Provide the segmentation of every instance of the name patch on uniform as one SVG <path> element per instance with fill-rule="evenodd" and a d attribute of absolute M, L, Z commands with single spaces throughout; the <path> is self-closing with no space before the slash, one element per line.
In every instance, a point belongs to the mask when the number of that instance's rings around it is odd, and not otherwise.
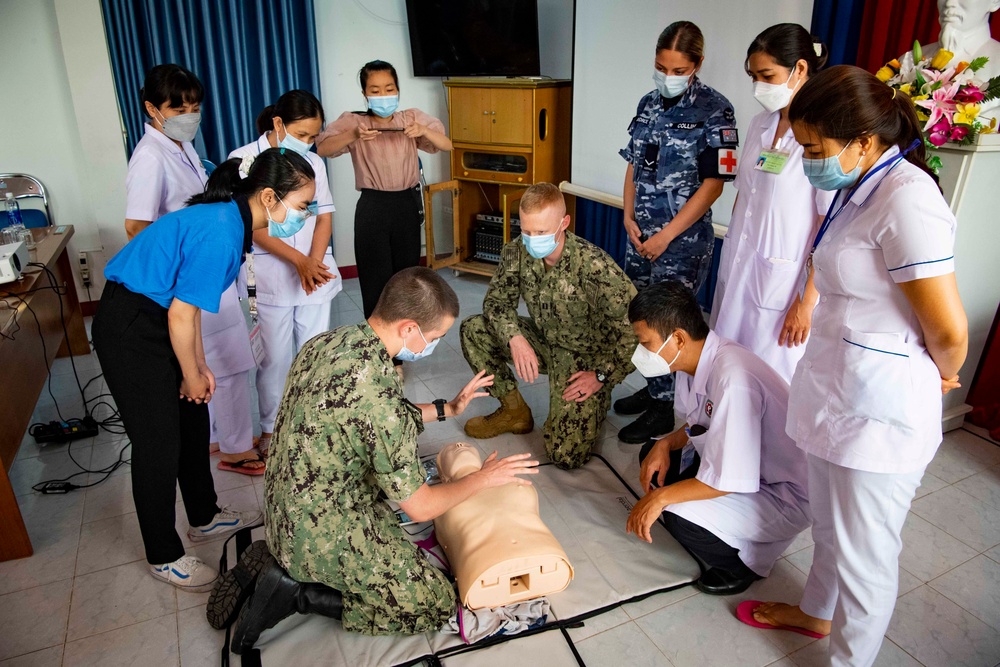
<path fill-rule="evenodd" d="M 699 121 L 697 122 L 683 122 L 667 123 L 662 126 L 665 129 L 690 130 L 700 128 L 704 126 L 704 121 Z"/>
<path fill-rule="evenodd" d="M 705 412 L 708 417 L 711 418 L 714 410 L 714 406 L 711 400 L 706 400 L 705 408 Z"/>
<path fill-rule="evenodd" d="M 720 134 L 720 140 L 722 144 L 733 145 L 739 145 L 738 132 L 738 128 L 723 128 L 719 130 Z"/>

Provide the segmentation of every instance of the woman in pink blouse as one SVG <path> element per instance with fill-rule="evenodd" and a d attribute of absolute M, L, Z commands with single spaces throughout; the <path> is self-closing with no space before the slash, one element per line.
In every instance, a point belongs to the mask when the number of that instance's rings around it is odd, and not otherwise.
<path fill-rule="evenodd" d="M 365 319 L 370 316 L 386 283 L 398 271 L 418 264 L 420 255 L 421 193 L 419 182 L 418 149 L 430 153 L 453 150 L 442 121 L 416 109 L 398 110 L 399 95 L 397 72 L 391 64 L 377 60 L 365 64 L 358 75 L 368 110 L 362 112 L 345 112 L 317 138 L 317 153 L 324 157 L 336 157 L 349 151 L 354 166 L 357 190 L 361 192 L 355 215 L 355 251 Z"/>

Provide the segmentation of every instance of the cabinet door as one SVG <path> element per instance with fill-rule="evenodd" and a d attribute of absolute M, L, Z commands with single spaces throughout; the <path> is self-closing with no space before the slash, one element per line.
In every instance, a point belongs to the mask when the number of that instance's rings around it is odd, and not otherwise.
<path fill-rule="evenodd" d="M 490 139 L 490 89 L 476 88 L 460 88 L 456 87 L 450 89 L 450 105 L 452 141 L 457 142 L 488 143 Z"/>
<path fill-rule="evenodd" d="M 532 119 L 533 115 L 532 96 L 532 89 L 498 89 L 491 90 L 490 121 L 491 133 L 489 139 L 495 144 L 532 145 Z"/>

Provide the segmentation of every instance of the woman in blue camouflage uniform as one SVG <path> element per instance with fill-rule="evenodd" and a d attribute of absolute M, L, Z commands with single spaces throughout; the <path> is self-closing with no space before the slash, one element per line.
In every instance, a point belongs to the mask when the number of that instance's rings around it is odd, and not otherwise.
<path fill-rule="evenodd" d="M 711 206 L 722 193 L 723 183 L 735 178 L 738 139 L 733 106 L 723 95 L 701 82 L 697 75 L 704 59 L 704 38 L 699 28 L 689 21 L 679 21 L 668 26 L 657 39 L 653 78 L 657 88 L 642 97 L 629 127 L 630 141 L 619 153 L 628 162 L 624 185 L 624 225 L 629 238 L 624 269 L 638 289 L 670 279 L 679 280 L 697 293 L 711 268 L 714 239 Z M 673 374 L 651 379 L 647 388 L 614 404 L 618 414 L 642 414 L 637 420 L 619 431 L 619 440 L 637 445 L 673 430 Z"/>

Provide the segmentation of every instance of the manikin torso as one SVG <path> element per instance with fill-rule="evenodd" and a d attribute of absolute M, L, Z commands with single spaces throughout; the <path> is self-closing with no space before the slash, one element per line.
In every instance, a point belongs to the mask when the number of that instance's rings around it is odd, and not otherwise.
<path fill-rule="evenodd" d="M 509 484 L 482 491 L 435 519 L 436 536 L 448 558 L 458 584 L 460 601 L 470 609 L 491 608 L 532 599 L 563 590 L 573 578 L 573 570 L 562 547 L 539 517 L 537 493 L 533 487 Z M 455 481 L 482 468 L 480 453 L 473 445 L 454 443 L 443 448 L 436 459 L 442 481 Z"/>

